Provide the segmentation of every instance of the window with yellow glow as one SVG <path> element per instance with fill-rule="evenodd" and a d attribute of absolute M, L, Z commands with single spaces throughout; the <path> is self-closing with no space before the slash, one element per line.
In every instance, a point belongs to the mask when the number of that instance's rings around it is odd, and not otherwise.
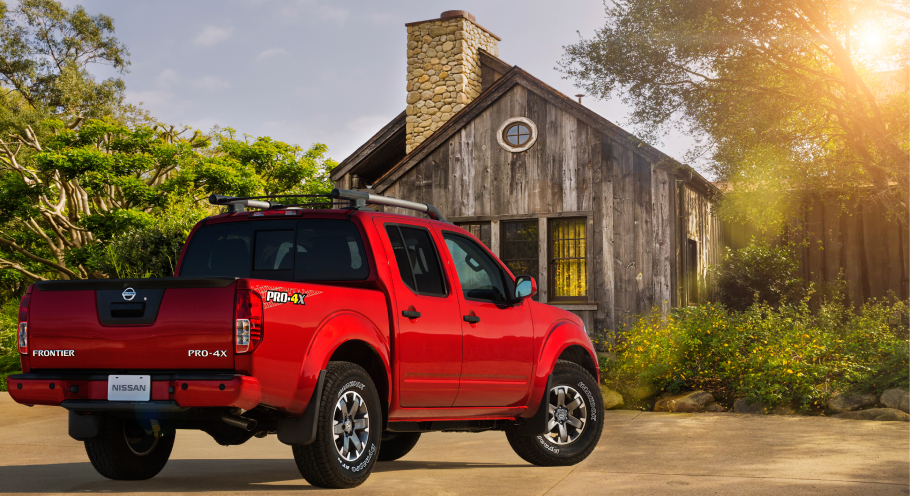
<path fill-rule="evenodd" d="M 550 219 L 550 290 L 551 300 L 586 300 L 588 295 L 587 264 L 587 224 L 585 218 L 575 218 L 571 219 Z"/>

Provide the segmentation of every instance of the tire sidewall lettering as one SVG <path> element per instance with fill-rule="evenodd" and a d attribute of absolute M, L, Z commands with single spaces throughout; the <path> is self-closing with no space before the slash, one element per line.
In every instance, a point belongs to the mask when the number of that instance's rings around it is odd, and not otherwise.
<path fill-rule="evenodd" d="M 371 443 L 370 449 L 365 459 L 359 464 L 355 467 L 351 468 L 350 470 L 355 473 L 359 472 L 368 466 L 372 458 L 376 451 L 376 447 L 374 443 Z"/>
<path fill-rule="evenodd" d="M 555 447 L 550 443 L 543 438 L 543 436 L 537 436 L 536 438 L 540 445 L 546 449 L 554 454 L 558 455 L 560 453 L 560 449 Z"/>
<path fill-rule="evenodd" d="M 597 421 L 597 412 L 595 400 L 593 395 L 588 387 L 582 381 L 578 381 L 578 385 L 585 393 L 588 398 L 590 406 L 590 419 L 593 423 Z"/>
<path fill-rule="evenodd" d="M 356 387 L 362 391 L 365 387 L 365 384 L 355 380 L 354 381 L 350 381 L 344 385 L 340 388 L 336 399 L 340 399 L 341 397 L 349 388 Z"/>

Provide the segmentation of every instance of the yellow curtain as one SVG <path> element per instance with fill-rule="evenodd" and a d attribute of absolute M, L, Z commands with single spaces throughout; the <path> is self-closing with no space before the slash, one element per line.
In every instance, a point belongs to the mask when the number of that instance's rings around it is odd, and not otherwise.
<path fill-rule="evenodd" d="M 582 219 L 571 219 L 567 220 L 554 220 L 552 230 L 552 250 L 553 270 L 552 293 L 554 297 L 583 297 L 587 295 L 586 227 L 586 221 Z"/>

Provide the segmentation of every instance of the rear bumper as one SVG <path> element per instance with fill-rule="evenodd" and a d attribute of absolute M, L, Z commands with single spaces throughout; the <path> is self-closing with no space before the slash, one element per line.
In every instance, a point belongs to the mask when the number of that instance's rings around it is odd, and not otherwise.
<path fill-rule="evenodd" d="M 78 411 L 144 410 L 149 411 L 181 409 L 195 407 L 234 407 L 250 410 L 259 404 L 261 396 L 258 381 L 253 377 L 224 374 L 200 375 L 164 375 L 152 374 L 151 402 L 119 402 L 107 401 L 108 380 L 105 375 L 35 373 L 11 375 L 7 377 L 7 388 L 11 397 L 20 404 L 61 406 Z"/>

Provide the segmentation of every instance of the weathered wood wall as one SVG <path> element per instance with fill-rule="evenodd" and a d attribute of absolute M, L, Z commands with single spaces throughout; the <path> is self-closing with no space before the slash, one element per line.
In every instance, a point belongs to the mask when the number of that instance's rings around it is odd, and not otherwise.
<path fill-rule="evenodd" d="M 846 296 L 853 305 L 858 306 L 872 298 L 884 299 L 891 291 L 896 296 L 904 299 L 908 298 L 908 284 L 910 280 L 910 249 L 906 224 L 897 222 L 883 207 L 871 201 L 853 201 L 845 205 L 839 199 L 831 198 L 814 198 L 806 201 L 797 216 L 794 224 L 800 229 L 790 233 L 789 237 L 797 241 L 804 239 L 807 243 L 800 251 L 802 269 L 804 278 L 820 287 L 837 282 L 840 277 L 846 284 Z"/>
<path fill-rule="evenodd" d="M 678 205 L 677 212 L 677 222 L 680 227 L 676 247 L 677 270 L 676 301 L 681 305 L 698 304 L 713 300 L 715 293 L 713 281 L 710 275 L 710 268 L 717 265 L 723 257 L 723 230 L 715 205 L 705 193 L 685 185 L 678 185 L 677 190 Z M 697 274 L 697 298 L 688 292 L 690 275 L 688 270 L 692 266 Z M 697 244 L 696 260 L 691 260 L 686 249 L 686 240 L 694 240 Z"/>
<path fill-rule="evenodd" d="M 834 194 L 823 197 L 816 196 L 806 199 L 792 217 L 784 235 L 766 236 L 750 225 L 724 222 L 724 245 L 734 249 L 745 247 L 753 240 L 765 239 L 773 243 L 779 242 L 783 239 L 797 243 L 802 275 L 805 280 L 812 283 L 822 292 L 830 291 L 832 285 L 846 283 L 846 296 L 853 305 L 858 306 L 872 298 L 884 298 L 890 293 L 907 300 L 910 283 L 910 249 L 906 224 L 902 225 L 881 206 L 871 201 L 852 200 L 846 204 Z"/>
<path fill-rule="evenodd" d="M 518 84 L 475 117 L 381 194 L 435 205 L 450 220 L 455 222 L 563 217 L 586 217 L 588 226 L 588 301 L 557 305 L 579 314 L 589 329 L 617 329 L 656 307 L 666 310 L 676 302 L 678 262 L 673 256 L 678 240 L 676 193 L 677 181 L 673 171 L 653 165 L 629 143 L 598 128 Z M 538 127 L 538 140 L 528 151 L 511 154 L 497 145 L 496 134 L 503 122 L 515 116 L 529 117 Z M 694 209 L 684 228 L 705 242 L 716 240 L 715 227 L 700 226 L 699 222 L 713 222 L 713 213 L 706 197 L 692 190 L 684 207 Z M 542 301 L 548 301 L 546 221 L 541 221 L 539 294 Z M 715 256 L 716 248 L 705 246 L 703 259 Z M 386 209 L 408 215 L 419 215 L 412 211 Z"/>

